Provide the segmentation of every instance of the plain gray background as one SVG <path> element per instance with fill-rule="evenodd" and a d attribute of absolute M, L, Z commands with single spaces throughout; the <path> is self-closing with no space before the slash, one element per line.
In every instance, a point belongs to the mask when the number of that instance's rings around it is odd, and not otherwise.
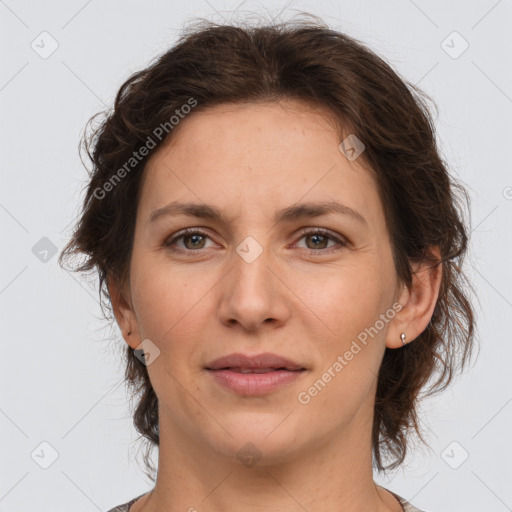
<path fill-rule="evenodd" d="M 481 349 L 477 361 L 443 394 L 424 402 L 420 411 L 431 452 L 418 445 L 401 469 L 375 480 L 411 501 L 415 506 L 430 512 L 512 511 L 511 431 L 512 417 L 512 342 L 508 323 L 512 312 L 512 273 L 510 265 L 512 213 L 511 130 L 512 100 L 511 36 L 512 0 L 458 1 L 301 1 L 234 2 L 226 0 L 150 1 L 86 0 L 36 2 L 0 0 L 2 63 L 0 68 L 1 154 L 0 220 L 2 229 L 2 263 L 0 267 L 0 294 L 2 347 L 0 420 L 1 436 L 0 511 L 104 511 L 152 488 L 135 460 L 136 436 L 122 379 L 124 370 L 119 355 L 124 342 L 117 333 L 118 345 L 107 341 L 111 332 L 103 326 L 94 283 L 60 269 L 55 252 L 62 250 L 80 206 L 86 174 L 76 149 L 86 122 L 94 113 L 111 105 L 120 84 L 172 44 L 186 21 L 201 16 L 218 22 L 242 20 L 248 12 L 285 20 L 302 10 L 322 17 L 329 26 L 359 38 L 392 64 L 401 75 L 424 89 L 440 106 L 436 123 L 441 150 L 454 175 L 465 183 L 472 198 L 471 253 L 467 268 L 477 290 L 481 306 L 475 303 Z"/>

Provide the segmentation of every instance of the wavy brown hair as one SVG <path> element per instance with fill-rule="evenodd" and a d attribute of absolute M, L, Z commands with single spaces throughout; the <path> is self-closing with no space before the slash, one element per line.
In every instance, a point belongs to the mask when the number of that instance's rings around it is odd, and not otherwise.
<path fill-rule="evenodd" d="M 378 376 L 372 433 L 373 465 L 380 471 L 396 468 L 405 458 L 409 432 L 413 429 L 426 445 L 418 425 L 417 407 L 421 390 L 427 396 L 446 388 L 458 368 L 462 370 L 470 357 L 475 343 L 474 314 L 469 294 L 474 292 L 461 267 L 469 242 L 463 207 L 469 205 L 468 195 L 463 185 L 451 177 L 437 147 L 434 124 L 427 100 L 434 104 L 429 96 L 403 78 L 362 42 L 328 27 L 313 15 L 313 19 L 248 26 L 223 25 L 203 20 L 182 33 L 176 44 L 145 68 L 131 75 L 119 88 L 113 110 L 98 114 L 104 116 L 100 124 L 85 133 L 81 142 L 92 162 L 81 214 L 71 238 L 59 257 L 61 267 L 68 258 L 81 254 L 86 260 L 71 267 L 75 271 L 98 273 L 101 309 L 107 319 L 114 320 L 107 279 L 111 277 L 123 285 L 128 281 L 137 206 L 145 165 L 151 153 L 139 161 L 112 186 L 106 186 L 139 148 L 146 144 L 157 126 L 169 126 L 169 119 L 194 97 L 197 104 L 190 114 L 222 103 L 265 102 L 293 99 L 328 108 L 339 125 L 340 143 L 346 133 L 355 134 L 366 146 L 360 158 L 374 176 L 384 207 L 398 280 L 410 287 L 412 282 L 411 263 L 431 257 L 430 248 L 438 245 L 441 254 L 442 279 L 437 302 L 429 325 L 414 341 L 397 350 L 386 349 Z M 146 469 L 155 470 L 149 459 L 150 450 L 159 444 L 158 402 L 145 366 L 126 344 L 126 382 L 137 399 L 133 420 L 136 429 L 147 442 Z M 157 147 L 172 137 L 174 132 L 155 142 Z M 93 115 L 87 126 L 97 120 Z"/>

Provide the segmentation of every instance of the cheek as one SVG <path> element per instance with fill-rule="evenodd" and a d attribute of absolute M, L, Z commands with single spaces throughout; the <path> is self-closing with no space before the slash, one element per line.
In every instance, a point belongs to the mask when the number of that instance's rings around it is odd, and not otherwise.
<path fill-rule="evenodd" d="M 193 309 L 201 300 L 209 289 L 208 283 L 196 276 L 189 276 L 178 266 L 172 266 L 166 263 L 163 258 L 155 258 L 153 254 L 146 257 L 134 258 L 132 266 L 132 294 L 139 327 L 148 333 L 155 330 L 161 334 L 167 331 L 177 324 L 186 315 L 194 314 Z"/>
<path fill-rule="evenodd" d="M 382 270 L 366 261 L 358 268 L 354 265 L 338 268 L 328 278 L 316 281 L 316 287 L 309 286 L 302 281 L 298 293 L 308 295 L 304 302 L 310 307 L 304 310 L 311 312 L 301 316 L 305 329 L 315 341 L 320 363 L 308 386 L 312 385 L 321 390 L 314 400 L 320 408 L 328 401 L 330 407 L 342 402 L 351 411 L 371 393 L 385 348 L 384 341 L 388 323 L 383 323 L 380 316 L 386 312 L 390 305 L 386 302 L 389 294 L 381 277 Z"/>
<path fill-rule="evenodd" d="M 132 295 L 141 339 L 150 339 L 160 350 L 160 356 L 165 365 L 175 375 L 183 373 L 188 363 L 195 364 L 193 355 L 197 353 L 197 344 L 201 338 L 201 333 L 207 332 L 209 321 L 211 324 L 213 307 L 209 293 L 216 280 L 211 276 L 203 279 L 196 273 L 192 274 L 180 271 L 179 267 L 172 268 L 168 265 L 151 263 L 145 265 L 139 260 L 139 265 L 133 275 Z M 155 376 L 155 368 L 149 368 L 149 372 Z"/>
<path fill-rule="evenodd" d="M 347 421 L 354 416 L 362 403 L 370 404 L 376 383 L 376 378 L 385 348 L 384 342 L 387 325 L 382 329 L 375 328 L 376 323 L 385 311 L 382 307 L 382 290 L 376 289 L 376 283 L 358 283 L 349 278 L 339 280 L 336 286 L 332 286 L 328 289 L 327 300 L 319 300 L 316 309 L 321 320 L 313 320 L 308 330 L 317 337 L 320 365 L 308 385 L 314 387 L 313 392 L 317 394 L 313 401 L 327 422 Z M 322 343 L 318 332 L 327 332 L 326 342 Z"/>
<path fill-rule="evenodd" d="M 378 276 L 379 272 L 367 262 L 362 261 L 359 265 L 354 264 L 338 267 L 329 272 L 295 280 L 294 291 L 307 307 L 310 313 L 306 316 L 313 322 L 317 323 L 319 329 L 333 341 L 338 341 L 345 343 L 366 327 L 373 324 L 382 312 L 383 296 L 387 294 Z"/>

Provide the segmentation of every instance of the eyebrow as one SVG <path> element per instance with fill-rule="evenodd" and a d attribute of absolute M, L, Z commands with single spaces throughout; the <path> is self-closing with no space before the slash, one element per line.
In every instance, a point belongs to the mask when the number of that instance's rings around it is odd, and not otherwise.
<path fill-rule="evenodd" d="M 333 213 L 348 215 L 362 224 L 368 226 L 366 219 L 357 211 L 347 206 L 335 201 L 325 201 L 323 202 L 306 202 L 298 204 L 279 210 L 276 214 L 274 220 L 276 223 L 286 221 L 298 220 L 304 218 L 312 218 Z M 174 201 L 163 207 L 152 212 L 149 217 L 149 223 L 153 222 L 157 219 L 164 216 L 186 215 L 199 218 L 223 221 L 224 217 L 222 211 L 215 206 L 204 203 L 200 204 L 187 202 L 185 203 Z"/>

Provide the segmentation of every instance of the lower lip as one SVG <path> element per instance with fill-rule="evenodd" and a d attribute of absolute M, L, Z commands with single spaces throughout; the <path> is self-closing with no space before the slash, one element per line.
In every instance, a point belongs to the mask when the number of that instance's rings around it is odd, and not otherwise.
<path fill-rule="evenodd" d="M 218 383 L 241 395 L 261 395 L 269 393 L 277 389 L 282 386 L 295 380 L 303 374 L 305 370 L 294 371 L 286 370 L 278 370 L 265 373 L 240 373 L 227 369 L 222 370 L 207 370 Z"/>

